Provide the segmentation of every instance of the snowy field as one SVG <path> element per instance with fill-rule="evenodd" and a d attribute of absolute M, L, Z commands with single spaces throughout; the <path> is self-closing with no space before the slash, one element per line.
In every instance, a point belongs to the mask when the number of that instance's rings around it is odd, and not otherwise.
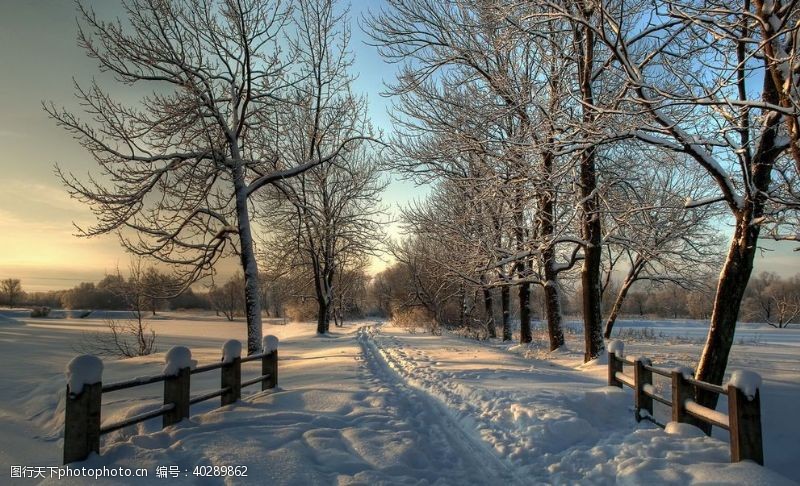
<path fill-rule="evenodd" d="M 180 479 L 161 480 L 166 484 L 539 484 L 790 484 L 800 479 L 800 421 L 792 419 L 800 396 L 800 332 L 745 325 L 738 335 L 729 370 L 749 368 L 763 375 L 762 404 L 767 469 L 751 463 L 730 464 L 727 442 L 698 435 L 689 427 L 672 427 L 667 431 L 633 420 L 631 392 L 605 387 L 605 365 L 580 366 L 580 353 L 567 350 L 550 355 L 536 345 L 522 347 L 472 341 L 454 335 L 436 336 L 394 328 L 387 324 L 364 322 L 335 330 L 331 336 L 316 337 L 314 324 L 265 325 L 265 332 L 281 338 L 279 389 L 262 393 L 251 387 L 242 402 L 221 409 L 208 402 L 192 408 L 192 419 L 162 431 L 158 419 L 104 436 L 101 454 L 80 464 L 87 467 L 118 466 L 148 469 L 152 484 L 157 466 L 179 466 Z M 9 480 L 10 465 L 45 466 L 60 465 L 63 418 L 64 368 L 85 333 L 103 329 L 103 315 L 41 319 L 0 311 L 0 386 L 4 392 L 0 410 L 0 484 L 34 484 L 42 480 Z M 160 372 L 164 351 L 176 344 L 189 345 L 199 365 L 219 360 L 222 343 L 229 338 L 245 339 L 244 322 L 229 323 L 212 315 L 168 314 L 152 321 L 160 353 L 147 357 L 105 362 L 104 383 Z M 635 329 L 626 340 L 626 353 L 651 357 L 656 365 L 692 364 L 699 354 L 704 333 L 702 323 L 687 321 L 621 322 L 620 328 Z M 108 423 L 155 406 L 161 400 L 161 384 L 104 395 L 103 421 Z M 247 478 L 198 480 L 190 473 L 197 466 L 247 466 Z M 219 387 L 219 373 L 211 372 L 192 376 L 192 394 Z M 243 365 L 243 380 L 256 374 L 256 365 Z M 569 349 L 579 350 L 578 335 L 570 335 Z M 85 484 L 105 483 L 86 479 Z"/>

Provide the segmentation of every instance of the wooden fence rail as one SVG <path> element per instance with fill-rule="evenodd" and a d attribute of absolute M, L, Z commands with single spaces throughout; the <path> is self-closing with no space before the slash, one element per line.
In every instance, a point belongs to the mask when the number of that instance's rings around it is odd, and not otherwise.
<path fill-rule="evenodd" d="M 760 395 L 757 387 L 752 390 L 743 390 L 743 386 L 730 383 L 725 387 L 696 380 L 691 377 L 691 370 L 687 369 L 670 370 L 654 367 L 649 359 L 638 357 L 632 359 L 623 357 L 623 347 L 621 342 L 617 341 L 609 344 L 608 361 L 608 385 L 619 387 L 627 386 L 633 390 L 636 421 L 645 419 L 664 427 L 654 419 L 653 410 L 654 400 L 671 408 L 671 421 L 691 424 L 706 423 L 726 430 L 730 433 L 731 462 L 751 460 L 763 465 L 763 450 L 761 424 Z M 728 414 L 705 407 L 695 401 L 696 390 L 702 390 L 726 396 L 728 400 Z M 669 379 L 671 383 L 671 397 L 660 396 L 653 384 L 653 374 Z M 625 374 L 624 369 L 625 364 L 633 368 L 632 374 Z"/>
<path fill-rule="evenodd" d="M 264 391 L 277 386 L 278 370 L 277 338 L 273 336 L 264 336 L 262 352 L 241 358 L 241 343 L 232 340 L 225 343 L 222 361 L 193 368 L 187 364 L 192 354 L 187 348 L 179 347 L 172 348 L 167 354 L 167 363 L 163 374 L 103 385 L 101 380 L 102 362 L 94 356 L 79 356 L 71 362 L 67 374 L 73 376 L 67 386 L 64 431 L 64 464 L 85 460 L 91 452 L 99 453 L 100 436 L 157 417 L 162 416 L 162 428 L 175 424 L 189 416 L 190 406 L 220 396 L 220 406 L 231 404 L 241 399 L 241 388 L 259 383 Z M 102 394 L 156 383 L 164 382 L 163 405 L 153 410 L 133 416 L 118 422 L 101 426 Z M 191 376 L 220 368 L 220 389 L 192 397 L 190 393 Z M 253 361 L 261 361 L 261 374 L 255 378 L 241 382 L 241 364 Z M 183 353 L 185 361 L 169 364 L 170 355 L 177 350 Z M 80 378 L 74 384 L 74 375 L 81 374 L 96 377 L 82 383 Z M 87 365 L 96 369 L 86 372 Z"/>

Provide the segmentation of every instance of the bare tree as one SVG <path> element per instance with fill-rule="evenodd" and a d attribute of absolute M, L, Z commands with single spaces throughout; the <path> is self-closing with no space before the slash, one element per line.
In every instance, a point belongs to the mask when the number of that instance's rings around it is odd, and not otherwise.
<path fill-rule="evenodd" d="M 703 3 L 675 0 L 658 0 L 652 7 L 634 2 L 594 3 L 596 23 L 565 9 L 562 3 L 547 2 L 553 13 L 567 17 L 592 30 L 597 42 L 605 46 L 608 54 L 605 60 L 628 80 L 628 97 L 632 111 L 647 115 L 647 121 L 631 127 L 629 134 L 655 146 L 685 154 L 701 167 L 718 190 L 716 198 L 688 203 L 689 208 L 722 202 L 734 220 L 734 232 L 717 285 L 708 338 L 696 371 L 696 378 L 718 384 L 722 382 L 734 336 L 739 309 L 752 269 L 763 227 L 765 236 L 777 239 L 797 240 L 797 233 L 786 226 L 796 222 L 798 183 L 797 165 L 790 160 L 796 142 L 797 94 L 794 82 L 780 78 L 793 70 L 787 66 L 797 53 L 796 38 L 798 6 L 795 2 L 719 2 Z M 697 390 L 699 404 L 715 407 L 717 395 Z"/>
<path fill-rule="evenodd" d="M 303 80 L 294 86 L 292 97 L 295 102 L 284 118 L 288 134 L 280 143 L 281 151 L 289 159 L 299 163 L 336 151 L 329 164 L 313 168 L 294 179 L 277 182 L 273 190 L 264 193 L 262 218 L 266 225 L 266 255 L 273 264 L 307 269 L 312 276 L 312 292 L 318 304 L 318 333 L 328 333 L 336 291 L 337 274 L 349 270 L 348 262 L 355 261 L 374 251 L 381 238 L 380 220 L 382 213 L 379 196 L 385 185 L 379 177 L 376 155 L 365 142 L 353 142 L 343 149 L 338 149 L 352 133 L 371 133 L 366 113 L 366 99 L 351 93 L 353 56 L 349 49 L 350 30 L 347 8 L 340 11 L 335 0 L 308 0 L 298 5 L 299 39 L 296 44 Z"/>
<path fill-rule="evenodd" d="M 742 305 L 744 317 L 759 322 L 763 322 L 773 327 L 780 328 L 785 328 L 796 321 L 800 314 L 800 277 L 796 276 L 790 279 L 783 279 L 773 273 L 763 272 L 756 277 L 751 279 L 746 290 Z"/>
<path fill-rule="evenodd" d="M 709 275 L 716 272 L 721 264 L 720 250 L 722 246 L 721 237 L 715 225 L 719 211 L 709 205 L 691 209 L 684 208 L 688 201 L 702 200 L 709 196 L 708 186 L 699 171 L 686 161 L 674 160 L 655 153 L 661 165 L 650 167 L 629 167 L 630 179 L 615 185 L 607 191 L 603 198 L 609 207 L 605 214 L 607 221 L 606 228 L 611 233 L 606 237 L 605 282 L 603 288 L 604 300 L 613 303 L 607 313 L 603 337 L 609 339 L 628 292 L 636 282 L 667 283 L 688 289 L 703 291 Z M 611 278 L 621 267 L 626 269 L 624 278 L 615 292 L 609 288 Z"/>
<path fill-rule="evenodd" d="M 13 308 L 17 301 L 23 294 L 21 283 L 19 279 L 8 278 L 0 281 L 0 290 L 4 295 L 9 308 Z"/>
<path fill-rule="evenodd" d="M 222 312 L 228 321 L 234 321 L 235 317 L 243 314 L 246 310 L 245 303 L 243 297 L 243 291 L 245 284 L 242 275 L 235 275 L 228 279 L 221 287 L 213 286 L 209 289 L 209 297 L 212 307 L 217 313 Z"/>
<path fill-rule="evenodd" d="M 91 177 L 85 182 L 57 169 L 72 196 L 91 206 L 98 223 L 79 232 L 86 237 L 115 231 L 126 248 L 137 255 L 146 255 L 181 268 L 185 286 L 210 273 L 220 257 L 233 253 L 240 257 L 245 283 L 249 354 L 260 349 L 261 329 L 258 272 L 250 223 L 249 197 L 263 187 L 332 160 L 347 145 L 364 137 L 358 132 L 344 132 L 329 153 L 316 152 L 301 160 L 282 154 L 276 141 L 284 136 L 279 121 L 287 104 L 284 91 L 299 79 L 286 68 L 294 56 L 282 47 L 286 29 L 293 19 L 291 10 L 278 0 L 200 1 L 124 0 L 126 22 L 100 20 L 92 10 L 79 3 L 80 24 L 79 43 L 104 71 L 126 86 L 148 84 L 155 90 L 135 106 L 127 106 L 115 99 L 95 83 L 87 88 L 76 84 L 76 96 L 91 121 L 87 123 L 74 114 L 50 104 L 44 108 L 60 125 L 71 132 L 98 162 L 102 178 Z"/>
<path fill-rule="evenodd" d="M 110 281 L 109 290 L 125 304 L 127 310 L 133 314 L 133 318 L 125 319 L 106 319 L 106 332 L 100 332 L 84 337 L 83 342 L 79 347 L 79 351 L 111 356 L 124 357 L 132 357 L 149 355 L 155 352 L 156 333 L 145 319 L 145 315 L 149 309 L 151 302 L 152 288 L 147 280 L 147 271 L 143 268 L 141 259 L 135 259 L 130 262 L 128 279 L 126 280 L 118 270 Z"/>

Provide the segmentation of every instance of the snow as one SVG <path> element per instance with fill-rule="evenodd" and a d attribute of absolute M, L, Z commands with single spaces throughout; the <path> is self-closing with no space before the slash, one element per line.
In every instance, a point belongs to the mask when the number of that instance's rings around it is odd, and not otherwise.
<path fill-rule="evenodd" d="M 191 350 L 184 346 L 174 346 L 165 354 L 165 363 L 162 373 L 167 376 L 173 376 L 178 374 L 179 370 L 184 368 L 188 368 L 192 366 L 192 357 Z"/>
<path fill-rule="evenodd" d="M 619 358 L 623 358 L 624 349 L 624 345 L 623 341 L 619 340 L 610 340 L 607 345 L 607 349 L 608 353 L 613 353 Z"/>
<path fill-rule="evenodd" d="M 278 350 L 279 341 L 277 337 L 273 335 L 267 335 L 262 338 L 262 353 L 270 353 Z"/>
<path fill-rule="evenodd" d="M 536 344 L 515 348 L 497 341 L 482 343 L 450 335 L 408 334 L 405 330 L 370 322 L 348 324 L 325 339 L 316 339 L 315 324 L 272 325 L 267 319 L 264 326 L 281 341 L 280 387 L 263 392 L 256 386 L 245 388 L 241 402 L 221 408 L 215 400 L 192 406 L 190 419 L 163 430 L 158 418 L 103 436 L 100 456 L 92 456 L 77 467 L 145 467 L 153 477 L 156 467 L 175 465 L 190 475 L 169 482 L 195 484 L 191 472 L 196 465 L 247 465 L 248 478 L 220 480 L 211 484 L 678 484 L 788 484 L 800 478 L 796 440 L 800 425 L 784 419 L 794 409 L 800 380 L 800 363 L 796 354 L 800 331 L 776 332 L 764 329 L 763 342 L 734 345 L 731 368 L 757 369 L 765 377 L 762 392 L 766 469 L 751 463 L 730 464 L 726 434 L 705 437 L 686 424 L 671 424 L 664 431 L 646 422 L 636 423 L 632 413 L 632 390 L 605 386 L 607 365 L 581 366 L 580 337 L 568 332 L 568 349 L 537 354 Z M 9 399 L 0 406 L 0 463 L 37 466 L 60 465 L 64 391 L 63 366 L 74 354 L 70 345 L 84 332 L 104 329 L 103 319 L 34 319 L 14 316 L 20 323 L 0 326 L 0 364 L 6 371 L 0 381 Z M 185 345 L 200 364 L 218 362 L 226 340 L 247 338 L 244 321 L 229 323 L 210 314 L 189 315 L 165 313 L 166 318 L 152 323 L 162 346 Z M 102 423 L 108 424 L 159 406 L 164 388 L 158 383 L 103 395 Z M 665 368 L 694 362 L 702 347 L 693 342 L 653 343 L 626 339 L 625 347 Z M 164 361 L 164 352 L 150 356 L 105 362 L 104 381 L 120 381 L 158 373 Z M 218 371 L 192 375 L 192 396 L 219 388 Z M 242 364 L 242 380 L 260 375 L 259 361 Z M 680 322 L 675 329 L 703 328 L 700 323 Z M 69 484 L 95 484 L 94 480 L 74 478 Z M 764 346 L 767 340 L 781 340 L 789 344 Z M 3 484 L 34 484 L 38 481 L 12 481 Z M 619 321 L 621 327 L 647 324 Z M 116 480 L 115 484 L 141 484 Z"/>
<path fill-rule="evenodd" d="M 706 437 L 704 432 L 696 426 L 689 424 L 670 421 L 665 425 L 665 433 L 685 438 L 702 438 Z"/>
<path fill-rule="evenodd" d="M 699 416 L 709 421 L 727 425 L 729 425 L 729 419 L 727 414 L 705 407 L 697 403 L 693 400 L 686 400 L 684 404 L 687 411 L 697 416 Z"/>
<path fill-rule="evenodd" d="M 223 353 L 222 362 L 227 364 L 233 362 L 236 358 L 240 358 L 242 350 L 242 345 L 241 341 L 234 339 L 230 339 L 225 342 L 223 346 Z"/>
<path fill-rule="evenodd" d="M 70 392 L 72 394 L 79 395 L 83 390 L 84 385 L 89 385 L 101 382 L 103 369 L 103 363 L 101 359 L 92 355 L 81 355 L 72 359 L 68 364 L 66 368 L 65 373 Z"/>
<path fill-rule="evenodd" d="M 755 396 L 762 383 L 762 378 L 758 373 L 747 370 L 735 370 L 732 374 L 728 384 L 742 391 L 749 400 L 752 400 Z"/>

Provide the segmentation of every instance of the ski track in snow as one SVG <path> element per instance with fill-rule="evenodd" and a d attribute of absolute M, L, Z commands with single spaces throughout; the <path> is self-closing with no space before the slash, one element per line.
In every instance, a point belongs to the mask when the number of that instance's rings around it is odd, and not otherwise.
<path fill-rule="evenodd" d="M 526 484 L 514 475 L 514 471 L 489 450 L 456 420 L 442 403 L 432 397 L 424 390 L 409 384 L 396 371 L 396 361 L 377 346 L 371 336 L 374 332 L 372 326 L 364 326 L 359 329 L 357 334 L 367 368 L 378 386 L 388 386 L 403 401 L 410 420 L 416 422 L 415 429 L 430 430 L 429 437 L 433 443 L 444 440 L 450 453 L 456 455 L 452 459 L 459 462 L 462 468 L 469 472 L 468 477 L 476 484 Z"/>

